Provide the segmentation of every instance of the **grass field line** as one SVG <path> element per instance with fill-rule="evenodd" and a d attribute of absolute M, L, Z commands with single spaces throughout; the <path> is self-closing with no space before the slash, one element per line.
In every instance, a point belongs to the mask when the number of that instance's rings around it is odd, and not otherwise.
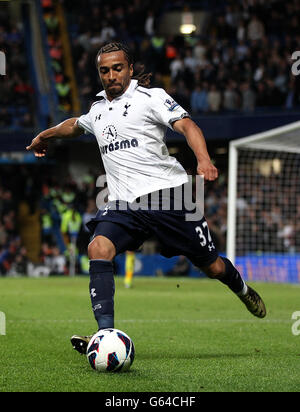
<path fill-rule="evenodd" d="M 170 323 L 174 322 L 179 323 L 179 322 L 186 323 L 254 323 L 259 321 L 265 323 L 291 323 L 291 319 L 266 319 L 262 320 L 256 319 L 222 319 L 218 318 L 208 319 L 181 319 L 175 318 L 177 319 L 116 319 L 116 322 L 121 323 Z M 9 320 L 8 318 L 7 322 L 10 323 L 73 323 L 87 323 L 91 322 L 91 319 L 23 319 Z"/>

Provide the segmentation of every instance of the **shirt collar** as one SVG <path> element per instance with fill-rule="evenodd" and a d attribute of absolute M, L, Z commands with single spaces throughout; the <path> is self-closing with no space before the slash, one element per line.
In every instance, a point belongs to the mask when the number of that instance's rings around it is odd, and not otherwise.
<path fill-rule="evenodd" d="M 126 91 L 120 96 L 118 97 L 131 97 L 134 91 L 138 85 L 138 81 L 134 79 L 131 79 L 131 81 Z M 107 99 L 107 96 L 105 90 L 104 90 L 100 92 L 95 96 L 101 96 Z"/>

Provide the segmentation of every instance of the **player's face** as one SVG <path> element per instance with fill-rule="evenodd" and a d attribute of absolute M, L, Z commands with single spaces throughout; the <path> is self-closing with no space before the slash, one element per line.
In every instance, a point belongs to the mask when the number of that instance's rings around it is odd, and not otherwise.
<path fill-rule="evenodd" d="M 108 99 L 111 100 L 123 94 L 126 90 L 130 84 L 130 80 L 133 74 L 133 66 L 128 64 L 128 62 L 123 51 L 114 51 L 116 52 L 105 53 L 101 54 L 98 58 L 98 69 L 100 78 L 103 86 L 106 92 Z"/>

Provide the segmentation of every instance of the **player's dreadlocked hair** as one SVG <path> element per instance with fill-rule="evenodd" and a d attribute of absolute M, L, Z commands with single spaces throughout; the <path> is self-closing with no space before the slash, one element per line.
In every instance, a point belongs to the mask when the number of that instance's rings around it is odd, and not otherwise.
<path fill-rule="evenodd" d="M 132 54 L 130 50 L 126 45 L 119 42 L 111 42 L 101 47 L 97 54 L 95 62 L 96 62 L 96 66 L 98 69 L 98 58 L 101 54 L 108 53 L 116 51 L 123 51 L 125 55 L 125 57 L 129 65 L 134 64 L 133 58 Z M 132 78 L 137 80 L 139 85 L 143 87 L 149 88 L 150 86 L 150 79 L 152 75 L 152 73 L 144 73 L 144 65 L 139 64 L 139 68 L 137 74 L 132 77 Z"/>

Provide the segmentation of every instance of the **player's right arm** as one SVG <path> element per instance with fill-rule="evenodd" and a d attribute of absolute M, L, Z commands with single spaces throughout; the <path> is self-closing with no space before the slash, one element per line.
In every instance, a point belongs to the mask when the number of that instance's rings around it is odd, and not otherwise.
<path fill-rule="evenodd" d="M 72 138 L 78 137 L 84 133 L 84 130 L 78 126 L 77 122 L 77 118 L 70 118 L 55 126 L 51 128 L 45 130 L 38 134 L 32 141 L 30 145 L 26 147 L 26 150 L 33 150 L 36 157 L 44 157 L 46 154 L 48 143 L 51 139 Z"/>

